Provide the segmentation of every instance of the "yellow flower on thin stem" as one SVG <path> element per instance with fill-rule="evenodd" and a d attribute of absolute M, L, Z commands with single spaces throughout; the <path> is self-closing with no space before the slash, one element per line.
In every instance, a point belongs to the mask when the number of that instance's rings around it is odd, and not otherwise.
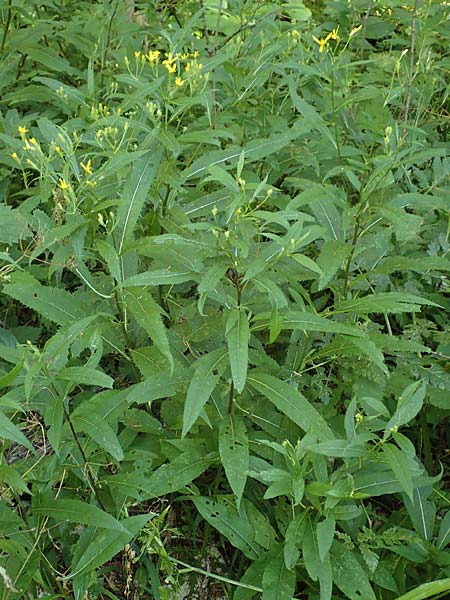
<path fill-rule="evenodd" d="M 339 29 L 339 25 L 337 28 L 333 29 L 330 35 L 330 39 L 337 41 L 340 39 L 338 33 Z"/>
<path fill-rule="evenodd" d="M 353 28 L 350 32 L 349 36 L 350 38 L 356 34 L 362 27 L 361 23 L 360 25 Z"/>
<path fill-rule="evenodd" d="M 330 32 L 325 38 L 318 39 L 317 37 L 313 36 L 312 36 L 314 41 L 319 45 L 319 52 L 321 52 L 322 53 L 325 49 L 328 42 L 332 37 L 334 32 Z"/>
<path fill-rule="evenodd" d="M 36 145 L 37 145 L 37 141 L 33 136 L 32 138 L 30 138 L 29 142 L 31 143 L 29 144 Z"/>
<path fill-rule="evenodd" d="M 178 87 L 181 87 L 184 83 L 183 79 L 180 77 L 176 77 L 175 81 L 175 85 Z"/>
<path fill-rule="evenodd" d="M 24 136 L 28 131 L 28 129 L 26 127 L 22 126 L 18 126 L 18 131 L 21 136 Z"/>
<path fill-rule="evenodd" d="M 92 175 L 91 160 L 92 159 L 89 159 L 86 164 L 82 162 L 80 162 L 80 165 L 84 171 L 87 175 Z"/>
<path fill-rule="evenodd" d="M 70 184 L 69 184 L 62 178 L 60 178 L 58 184 L 60 188 L 64 191 L 68 190 L 70 188 Z"/>
<path fill-rule="evenodd" d="M 160 53 L 161 52 L 157 50 L 153 51 L 150 50 L 147 55 L 147 57 L 150 63 L 152 63 L 158 60 Z"/>

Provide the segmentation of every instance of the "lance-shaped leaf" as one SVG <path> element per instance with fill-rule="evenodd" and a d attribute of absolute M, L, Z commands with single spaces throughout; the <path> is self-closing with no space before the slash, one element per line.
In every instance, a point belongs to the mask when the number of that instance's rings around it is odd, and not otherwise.
<path fill-rule="evenodd" d="M 145 286 L 173 285 L 196 279 L 196 275 L 194 272 L 185 270 L 181 271 L 172 271 L 169 269 L 160 269 L 162 270 L 149 271 L 143 272 L 130 277 L 124 281 L 124 287 Z"/>
<path fill-rule="evenodd" d="M 193 497 L 192 500 L 202 517 L 223 535 L 227 538 L 232 545 L 239 549 L 249 558 L 254 559 L 260 553 L 260 548 L 254 541 L 254 531 L 248 519 L 243 515 L 238 514 L 237 510 L 230 504 L 226 504 L 220 501 L 220 498 L 206 497 Z"/>
<path fill-rule="evenodd" d="M 401 450 L 394 445 L 389 443 L 383 444 L 383 454 L 386 461 L 392 471 L 411 501 L 413 500 L 413 481 L 412 476 L 407 458 Z"/>
<path fill-rule="evenodd" d="M 420 311 L 422 305 L 427 305 L 439 307 L 438 304 L 430 300 L 412 294 L 401 292 L 386 292 L 382 293 L 371 294 L 357 299 L 343 301 L 336 305 L 333 312 L 336 313 L 346 313 L 350 312 L 359 314 L 416 312 Z"/>
<path fill-rule="evenodd" d="M 111 514 L 105 512 L 96 506 L 78 500 L 70 499 L 58 499 L 56 500 L 51 499 L 44 500 L 33 507 L 33 513 L 47 515 L 57 520 L 65 520 L 86 525 L 119 531 L 128 532 Z"/>
<path fill-rule="evenodd" d="M 228 350 L 232 376 L 235 389 L 239 394 L 243 391 L 246 380 L 248 364 L 248 346 L 250 334 L 248 317 L 244 310 L 238 307 L 230 313 L 227 321 L 226 332 L 226 336 L 228 344 Z"/>
<path fill-rule="evenodd" d="M 321 415 L 301 393 L 288 384 L 279 379 L 267 374 L 255 371 L 251 371 L 247 378 L 249 384 L 262 394 L 290 419 L 305 431 L 309 431 L 313 432 L 322 440 L 329 440 L 334 438 L 333 433 Z"/>
<path fill-rule="evenodd" d="M 117 530 L 105 529 L 100 529 L 96 531 L 93 539 L 86 550 L 81 557 L 72 568 L 72 572 L 63 579 L 70 579 L 81 574 L 94 571 L 95 569 L 109 560 L 119 552 L 140 530 L 154 515 L 150 513 L 143 515 L 137 515 L 123 520 L 120 523 L 121 528 Z"/>
<path fill-rule="evenodd" d="M 194 364 L 195 372 L 188 389 L 184 407 L 182 436 L 184 437 L 189 431 L 199 416 L 219 380 L 221 371 L 224 367 L 224 360 L 228 353 L 222 349 L 217 349 L 201 357 Z"/>
<path fill-rule="evenodd" d="M 351 600 L 376 600 L 376 597 L 370 584 L 366 573 L 351 549 L 342 543 L 334 541 L 331 552 L 331 561 L 333 572 L 333 578 L 334 582 L 345 595 Z"/>
<path fill-rule="evenodd" d="M 83 366 L 84 367 L 68 367 L 59 372 L 57 376 L 58 379 L 70 382 L 74 384 L 83 384 L 91 386 L 96 386 L 108 388 L 112 388 L 114 382 L 113 378 L 100 371 Z"/>
<path fill-rule="evenodd" d="M 81 431 L 85 433 L 90 437 L 102 448 L 118 461 L 122 460 L 124 456 L 121 446 L 116 434 L 104 419 L 94 412 L 86 410 L 84 406 L 82 410 L 73 413 L 71 420 L 77 432 Z"/>
<path fill-rule="evenodd" d="M 87 316 L 87 313 L 78 299 L 68 292 L 62 289 L 42 285 L 38 282 L 30 278 L 26 283 L 14 283 L 8 284 L 3 287 L 3 292 L 19 301 L 26 306 L 34 310 L 41 315 L 59 325 L 67 325 L 74 321 Z"/>
<path fill-rule="evenodd" d="M 267 564 L 263 574 L 262 587 L 263 589 L 262 600 L 292 600 L 295 590 L 296 576 L 295 571 L 287 569 L 284 562 L 283 554 L 281 551 L 274 559 Z"/>
<path fill-rule="evenodd" d="M 36 453 L 33 447 L 26 437 L 8 417 L 0 410 L 0 437 L 17 443 L 25 447 L 29 450 L 34 454 Z"/>
<path fill-rule="evenodd" d="M 304 311 L 290 311 L 286 313 L 280 313 L 282 320 L 282 329 L 320 332 L 342 334 L 352 336 L 363 336 L 364 334 L 361 330 L 354 326 L 347 325 L 319 315 Z M 257 330 L 262 329 L 266 329 L 270 320 L 270 313 L 261 313 L 254 319 L 255 323 L 252 329 Z"/>
<path fill-rule="evenodd" d="M 222 464 L 231 487 L 237 499 L 237 506 L 239 507 L 246 482 L 249 466 L 249 455 L 248 440 L 245 425 L 242 419 L 235 415 L 227 415 L 221 422 L 219 432 L 219 451 Z"/>
<path fill-rule="evenodd" d="M 446 547 L 450 541 L 450 510 L 448 510 L 445 516 L 442 520 L 441 524 L 439 528 L 437 543 L 437 547 L 439 550 Z"/>
<path fill-rule="evenodd" d="M 153 180 L 161 159 L 161 151 L 153 148 L 137 160 L 125 185 L 122 195 L 122 202 L 118 210 L 117 219 L 117 227 L 121 233 L 120 235 L 118 252 L 121 254 L 127 242 L 131 240 L 133 236 L 133 232 L 142 209 L 146 200 L 150 186 Z"/>
<path fill-rule="evenodd" d="M 161 320 L 162 309 L 155 301 L 152 296 L 143 290 L 138 288 L 133 288 L 126 290 L 125 299 L 128 308 L 139 324 L 146 332 L 161 352 L 167 359 L 169 363 L 171 371 L 173 371 L 174 363 L 170 348 L 166 330 Z"/>

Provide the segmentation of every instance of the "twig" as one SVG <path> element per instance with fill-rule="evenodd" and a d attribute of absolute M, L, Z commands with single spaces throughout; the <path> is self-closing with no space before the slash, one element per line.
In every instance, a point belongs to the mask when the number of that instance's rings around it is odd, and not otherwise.
<path fill-rule="evenodd" d="M 12 16 L 12 0 L 8 0 L 7 14 L 1 43 L 0 48 L 0 52 L 4 49 L 8 32 L 9 30 L 10 25 Z"/>

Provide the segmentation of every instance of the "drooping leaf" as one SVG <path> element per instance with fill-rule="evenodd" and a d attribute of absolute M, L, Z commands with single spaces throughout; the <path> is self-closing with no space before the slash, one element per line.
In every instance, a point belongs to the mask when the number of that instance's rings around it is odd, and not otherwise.
<path fill-rule="evenodd" d="M 334 582 L 341 591 L 351 600 L 377 600 L 367 575 L 351 549 L 347 548 L 345 544 L 334 540 L 331 551 L 331 562 Z"/>
<path fill-rule="evenodd" d="M 411 501 L 413 500 L 413 482 L 409 464 L 407 459 L 401 450 L 392 444 L 387 443 L 383 445 L 383 454 L 389 466 L 398 480 L 406 494 L 407 494 Z"/>
<path fill-rule="evenodd" d="M 109 388 L 112 388 L 114 383 L 114 379 L 108 375 L 100 371 L 83 366 L 84 367 L 77 367 L 68 367 L 59 372 L 57 376 L 60 380 L 71 382 L 75 385 L 80 384 Z"/>
<path fill-rule="evenodd" d="M 323 562 L 327 556 L 331 547 L 334 538 L 335 530 L 335 521 L 333 517 L 328 517 L 322 521 L 318 522 L 316 528 L 316 534 L 319 556 L 321 561 Z"/>
<path fill-rule="evenodd" d="M 404 389 L 399 397 L 396 410 L 394 414 L 386 426 L 384 434 L 384 439 L 387 439 L 391 433 L 396 431 L 399 427 L 408 423 L 418 414 L 422 407 L 426 392 L 426 384 L 422 379 L 411 384 Z"/>
<path fill-rule="evenodd" d="M 434 306 L 440 306 L 432 301 L 412 294 L 401 292 L 386 292 L 384 293 L 375 293 L 357 299 L 343 301 L 335 305 L 334 314 L 351 312 L 358 314 L 381 313 L 388 313 L 417 312 L 421 310 L 421 306 L 425 305 Z"/>
<path fill-rule="evenodd" d="M 143 290 L 138 288 L 130 288 L 126 290 L 125 298 L 126 304 L 139 324 L 144 329 L 163 355 L 167 358 L 171 371 L 173 371 L 174 366 L 173 357 L 171 352 L 166 330 L 161 319 L 162 309 L 155 301 L 152 296 Z"/>
<path fill-rule="evenodd" d="M 235 415 L 226 415 L 221 422 L 219 432 L 219 450 L 221 461 L 223 466 L 229 483 L 237 499 L 237 506 L 239 507 L 246 482 L 249 465 L 249 454 L 248 441 L 245 424 L 242 419 Z"/>
<path fill-rule="evenodd" d="M 26 283 L 11 283 L 4 286 L 3 291 L 8 295 L 14 298 L 46 318 L 62 326 L 73 323 L 72 322 L 87 316 L 85 311 L 79 301 L 71 294 L 63 289 L 55 288 L 48 286 L 44 286 L 33 279 Z"/>
<path fill-rule="evenodd" d="M 184 437 L 189 431 L 199 416 L 219 380 L 221 371 L 224 365 L 224 360 L 228 354 L 223 349 L 217 349 L 199 358 L 194 365 L 195 372 L 188 389 L 184 407 L 182 436 Z"/>
<path fill-rule="evenodd" d="M 437 548 L 440 549 L 445 548 L 449 544 L 450 540 L 450 511 L 449 509 L 441 522 L 439 529 L 437 541 Z"/>
<path fill-rule="evenodd" d="M 23 446 L 29 450 L 34 454 L 36 453 L 32 445 L 18 427 L 0 410 L 0 437 L 14 442 Z"/>
<path fill-rule="evenodd" d="M 232 375 L 235 389 L 240 394 L 244 388 L 246 380 L 248 364 L 248 346 L 250 334 L 248 317 L 244 310 L 237 308 L 235 311 L 231 312 L 227 321 L 226 334 L 228 345 L 228 351 Z"/>
<path fill-rule="evenodd" d="M 121 523 L 110 514 L 105 512 L 96 506 L 88 503 L 77 500 L 65 499 L 46 499 L 33 506 L 33 513 L 47 515 L 56 520 L 67 520 L 71 522 L 79 523 L 107 529 L 111 529 L 117 532 L 128 533 Z"/>
<path fill-rule="evenodd" d="M 216 529 L 229 540 L 232 545 L 239 549 L 249 558 L 254 559 L 260 552 L 259 548 L 254 541 L 254 532 L 249 522 L 244 516 L 240 516 L 232 505 L 221 502 L 212 497 L 203 497 L 195 496 L 192 500 L 200 514 Z"/>
<path fill-rule="evenodd" d="M 305 397 L 294 388 L 281 380 L 261 372 L 251 371 L 247 378 L 250 385 L 265 396 L 271 402 L 283 413 L 287 416 L 303 430 L 313 432 L 322 440 L 330 440 L 334 438 L 333 433 L 321 415 Z"/>
<path fill-rule="evenodd" d="M 96 531 L 92 540 L 88 547 L 76 564 L 72 566 L 71 573 L 64 579 L 72 579 L 75 575 L 79 576 L 86 572 L 91 572 L 109 560 L 119 552 L 132 538 L 136 536 L 140 529 L 152 518 L 153 514 L 149 514 L 132 516 L 120 521 L 121 529 L 117 530 L 107 529 L 100 529 Z"/>
<path fill-rule="evenodd" d="M 160 149 L 153 148 L 136 160 L 132 170 L 123 190 L 121 203 L 117 215 L 117 226 L 120 232 L 120 236 L 118 250 L 120 255 L 127 243 L 132 239 L 135 226 L 147 198 L 149 190 L 160 162 L 162 153 Z"/>
<path fill-rule="evenodd" d="M 263 574 L 262 587 L 263 587 L 262 600 L 291 600 L 295 591 L 296 577 L 295 571 L 287 569 L 284 562 L 283 554 L 281 551 L 266 567 Z"/>
<path fill-rule="evenodd" d="M 91 412 L 85 411 L 78 411 L 72 415 L 71 420 L 76 430 L 84 432 L 90 437 L 102 448 L 112 456 L 116 460 L 121 461 L 124 456 L 122 448 L 116 434 L 107 422 L 97 413 L 93 411 Z"/>

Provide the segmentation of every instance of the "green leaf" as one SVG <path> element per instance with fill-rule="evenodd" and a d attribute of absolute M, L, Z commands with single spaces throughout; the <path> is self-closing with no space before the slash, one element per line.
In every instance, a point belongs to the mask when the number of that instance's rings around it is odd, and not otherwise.
<path fill-rule="evenodd" d="M 193 497 L 192 500 L 202 517 L 207 521 L 225 537 L 232 545 L 239 549 L 249 558 L 254 559 L 259 553 L 259 548 L 254 542 L 254 532 L 252 526 L 244 516 L 240 516 L 232 505 L 222 503 L 214 499 L 214 497 Z"/>
<path fill-rule="evenodd" d="M 399 427 L 408 423 L 418 414 L 422 407 L 426 392 L 426 384 L 422 379 L 411 384 L 404 389 L 398 400 L 396 411 L 386 426 L 384 433 L 384 439 L 386 439 L 390 436 L 392 432 L 396 432 Z"/>
<path fill-rule="evenodd" d="M 43 316 L 59 325 L 65 325 L 70 324 L 74 321 L 87 316 L 81 305 L 80 300 L 65 290 L 48 286 L 43 286 L 36 281 L 30 279 L 30 283 L 20 284 L 12 283 L 4 286 L 3 291 L 8 295 L 18 300 L 26 306 L 34 310 Z"/>
<path fill-rule="evenodd" d="M 245 425 L 242 419 L 235 415 L 227 415 L 222 420 L 220 424 L 219 435 L 219 451 L 222 464 L 229 483 L 237 499 L 237 507 L 239 508 L 246 482 L 249 466 L 249 455 L 248 440 Z"/>
<path fill-rule="evenodd" d="M 25 481 L 19 473 L 17 469 L 10 465 L 4 464 L 0 466 L 0 480 L 4 486 L 8 485 L 15 491 L 21 491 L 26 493 L 32 495 L 32 493 L 28 488 Z M 0 514 L 0 521 L 3 527 L 3 520 Z M 5 535 L 4 529 L 2 534 Z"/>
<path fill-rule="evenodd" d="M 448 510 L 444 518 L 442 519 L 438 534 L 437 542 L 436 545 L 438 550 L 445 548 L 449 544 L 450 540 L 450 510 Z"/>
<path fill-rule="evenodd" d="M 194 454 L 183 454 L 178 456 L 172 461 L 161 466 L 149 477 L 146 480 L 144 491 L 148 498 L 158 497 L 180 490 L 204 472 L 212 463 L 215 459 L 209 456 L 202 456 Z"/>
<path fill-rule="evenodd" d="M 152 517 L 153 513 L 146 515 L 139 515 L 127 518 L 120 522 L 121 529 L 117 530 L 106 529 L 102 529 L 97 532 L 86 550 L 76 564 L 72 566 L 71 573 L 67 576 L 63 578 L 66 580 L 93 571 L 116 555 L 127 544 Z"/>
<path fill-rule="evenodd" d="M 352 551 L 342 543 L 334 541 L 331 551 L 331 562 L 333 574 L 333 581 L 342 592 L 351 600 L 376 600 L 376 597 L 370 584 L 366 573 Z"/>
<path fill-rule="evenodd" d="M 442 597 L 442 593 L 446 592 L 450 590 L 450 578 L 439 580 L 431 582 L 426 583 L 419 586 L 405 594 L 396 598 L 396 600 L 424 600 L 435 596 Z"/>
<path fill-rule="evenodd" d="M 71 522 L 79 523 L 96 527 L 104 528 L 125 533 L 130 533 L 114 517 L 94 505 L 83 502 L 78 500 L 62 499 L 53 500 L 49 499 L 41 502 L 33 506 L 33 513 L 47 515 L 57 520 L 67 520 Z"/>
<path fill-rule="evenodd" d="M 147 333 L 163 355 L 167 358 L 172 373 L 174 366 L 173 356 L 171 352 L 166 330 L 161 319 L 162 309 L 155 301 L 152 296 L 143 290 L 136 288 L 134 289 L 128 289 L 124 297 L 127 306 L 139 324 Z"/>
<path fill-rule="evenodd" d="M 0 378 L 0 389 L 8 387 L 11 385 L 22 370 L 23 366 L 23 360 L 19 361 L 13 368 Z"/>
<path fill-rule="evenodd" d="M 76 431 L 82 431 L 88 435 L 102 448 L 112 456 L 115 460 L 119 461 L 123 460 L 124 455 L 119 441 L 115 433 L 105 420 L 97 413 L 92 411 L 88 411 L 87 407 L 82 410 L 77 411 L 72 414 L 71 419 Z"/>
<path fill-rule="evenodd" d="M 341 334 L 352 336 L 362 336 L 365 334 L 356 327 L 337 322 L 329 318 L 307 312 L 294 311 L 290 311 L 284 314 L 280 313 L 282 317 L 282 329 L 321 332 Z M 271 315 L 263 313 L 254 318 L 257 324 L 252 328 L 255 330 L 266 329 Z M 257 323 L 262 320 L 264 323 Z"/>
<path fill-rule="evenodd" d="M 391 469 L 411 501 L 413 500 L 413 482 L 409 464 L 407 459 L 400 449 L 392 444 L 387 443 L 383 445 L 383 454 L 388 464 Z"/>
<path fill-rule="evenodd" d="M 335 518 L 328 517 L 322 521 L 317 523 L 316 530 L 316 535 L 318 547 L 319 558 L 323 562 L 328 555 L 330 549 L 334 538 L 335 530 Z"/>
<path fill-rule="evenodd" d="M 23 446 L 29 450 L 34 454 L 36 454 L 36 452 L 31 444 L 25 436 L 11 420 L 0 410 L 0 437 L 17 443 Z"/>
<path fill-rule="evenodd" d="M 343 301 L 335 305 L 334 314 L 351 312 L 358 314 L 381 313 L 388 313 L 417 312 L 421 310 L 421 306 L 424 305 L 439 307 L 439 305 L 432 301 L 415 295 L 401 292 L 387 292 L 371 294 L 357 299 Z"/>
<path fill-rule="evenodd" d="M 143 272 L 125 279 L 123 284 L 125 287 L 146 286 L 173 285 L 197 279 L 197 275 L 191 271 L 171 271 L 168 269 L 163 269 L 161 270 L 149 271 Z"/>
<path fill-rule="evenodd" d="M 12 209 L 11 207 L 4 204 L 0 204 L 0 221 L 1 225 L 0 232 L 0 243 L 13 244 L 19 241 L 20 239 L 29 235 L 27 224 L 22 214 L 16 209 Z"/>
<path fill-rule="evenodd" d="M 184 407 L 182 437 L 187 434 L 199 416 L 220 378 L 220 373 L 223 367 L 223 363 L 228 353 L 221 349 L 217 349 L 199 358 L 194 364 L 195 372 L 188 389 Z"/>
<path fill-rule="evenodd" d="M 325 288 L 337 272 L 349 255 L 351 250 L 351 246 L 335 240 L 328 240 L 323 246 L 320 254 L 317 260 L 318 265 L 322 268 L 323 274 L 320 278 L 318 287 L 319 291 Z"/>
<path fill-rule="evenodd" d="M 124 248 L 128 242 L 132 239 L 134 230 L 140 214 L 148 196 L 149 189 L 152 183 L 161 160 L 162 150 L 153 148 L 136 160 L 132 170 L 123 190 L 121 204 L 118 210 L 116 225 L 121 232 L 119 242 L 118 253 L 122 254 Z"/>
<path fill-rule="evenodd" d="M 175 395 L 179 389 L 190 384 L 192 377 L 190 369 L 178 369 L 173 373 L 159 372 L 153 376 L 146 378 L 144 382 L 139 383 L 129 387 L 127 397 L 129 403 L 135 403 L 139 404 L 162 398 L 171 397 Z"/>
<path fill-rule="evenodd" d="M 263 576 L 262 585 L 263 591 L 262 596 L 262 600 L 291 600 L 295 592 L 296 576 L 295 571 L 287 569 L 284 562 L 283 554 L 279 553 L 273 560 L 269 562 L 264 571 Z"/>
<path fill-rule="evenodd" d="M 302 544 L 303 532 L 305 525 L 305 519 L 306 513 L 305 512 L 296 515 L 289 523 L 285 534 L 284 557 L 286 568 L 292 570 L 296 565 L 300 556 L 300 548 Z"/>
<path fill-rule="evenodd" d="M 248 346 L 250 334 L 248 317 L 245 311 L 239 307 L 230 313 L 227 321 L 226 334 L 231 371 L 235 389 L 240 394 L 244 389 L 246 380 L 248 364 Z"/>
<path fill-rule="evenodd" d="M 250 385 L 265 396 L 271 402 L 275 405 L 278 410 L 287 416 L 303 430 L 307 432 L 310 431 L 316 434 L 322 440 L 330 440 L 334 438 L 333 432 L 320 414 L 299 391 L 286 383 L 270 375 L 254 371 L 251 371 L 247 378 Z"/>
<path fill-rule="evenodd" d="M 404 503 L 416 531 L 426 540 L 431 540 L 433 533 L 436 511 L 435 503 L 429 498 L 432 492 L 432 486 L 426 486 L 428 487 L 414 488 L 413 497 L 412 501 L 408 496 L 403 496 Z"/>
<path fill-rule="evenodd" d="M 114 383 L 114 379 L 106 374 L 94 369 L 85 366 L 81 367 L 67 367 L 58 373 L 57 378 L 61 380 L 70 382 L 76 385 L 81 384 L 108 388 L 112 388 Z"/>

